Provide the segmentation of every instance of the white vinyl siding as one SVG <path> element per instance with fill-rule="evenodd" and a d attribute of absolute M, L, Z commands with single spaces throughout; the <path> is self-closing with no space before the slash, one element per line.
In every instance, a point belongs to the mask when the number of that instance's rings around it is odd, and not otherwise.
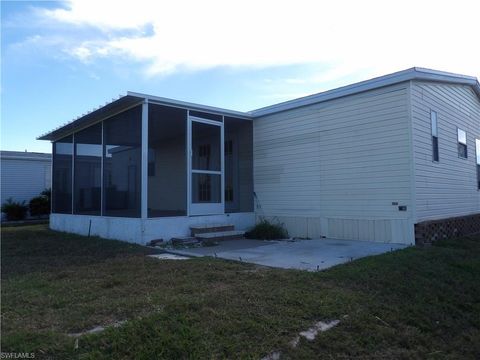
<path fill-rule="evenodd" d="M 3 204 L 10 197 L 19 202 L 24 201 L 28 204 L 29 200 L 34 197 L 39 195 L 44 190 L 51 187 L 51 160 L 30 160 L 2 158 L 1 161 L 1 203 Z"/>
<path fill-rule="evenodd" d="M 292 236 L 325 236 L 366 240 L 410 242 L 413 239 L 395 239 L 392 234 L 398 226 L 389 220 L 399 221 L 405 226 L 411 216 L 411 192 L 412 186 L 407 87 L 409 83 L 404 83 L 262 117 L 254 121 L 254 166 L 255 190 L 258 200 L 257 215 L 276 218 L 286 223 Z M 407 211 L 399 211 L 398 205 L 407 205 Z M 316 230 L 307 234 L 303 229 L 312 227 Z"/>
<path fill-rule="evenodd" d="M 465 215 L 479 212 L 480 197 L 477 187 L 476 161 L 471 150 L 475 148 L 475 140 L 480 134 L 480 101 L 470 86 L 413 81 L 411 90 L 412 118 L 412 131 L 414 151 L 415 167 L 416 221 L 420 221 Z M 440 161 L 436 163 L 431 161 L 430 111 L 436 111 L 437 117 Z M 467 136 L 467 144 L 469 155 L 467 159 L 460 158 L 458 152 L 458 137 L 457 128 L 464 130 Z"/>

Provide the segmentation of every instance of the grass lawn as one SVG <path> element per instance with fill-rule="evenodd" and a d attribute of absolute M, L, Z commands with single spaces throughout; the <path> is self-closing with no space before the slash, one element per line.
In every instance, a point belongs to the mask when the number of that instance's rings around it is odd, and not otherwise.
<path fill-rule="evenodd" d="M 445 241 L 428 248 L 412 248 L 359 260 L 321 272 L 313 273 L 292 270 L 270 269 L 247 264 L 206 258 L 181 261 L 161 261 L 145 257 L 150 249 L 125 243 L 52 232 L 44 225 L 2 228 L 1 256 L 2 276 L 1 312 L 2 322 L 1 344 L 3 352 L 35 352 L 35 358 L 125 359 L 244 358 L 259 359 L 273 351 L 280 351 L 284 359 L 298 358 L 435 359 L 478 359 L 480 355 L 480 236 L 454 241 Z M 317 321 L 339 319 L 339 325 L 309 341 L 302 338 L 295 349 L 288 344 L 301 331 L 308 329 Z M 81 336 L 78 341 L 69 334 L 125 320 L 126 324 L 100 333 Z"/>

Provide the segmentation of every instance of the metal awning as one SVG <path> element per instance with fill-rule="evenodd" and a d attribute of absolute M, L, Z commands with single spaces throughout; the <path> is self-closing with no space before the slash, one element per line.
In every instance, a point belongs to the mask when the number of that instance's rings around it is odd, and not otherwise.
<path fill-rule="evenodd" d="M 94 124 L 138 104 L 140 104 L 144 101 L 143 97 L 127 95 L 119 98 L 93 111 L 55 129 L 37 138 L 39 140 L 47 140 L 54 141 L 62 138 L 74 132 Z"/>

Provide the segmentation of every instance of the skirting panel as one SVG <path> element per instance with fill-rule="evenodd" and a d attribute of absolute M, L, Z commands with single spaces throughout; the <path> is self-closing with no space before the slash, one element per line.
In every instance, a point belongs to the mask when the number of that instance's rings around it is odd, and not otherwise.
<path fill-rule="evenodd" d="M 413 223 L 408 219 L 352 219 L 317 217 L 274 216 L 273 216 L 261 216 L 273 223 L 281 224 L 287 229 L 290 237 L 305 238 L 319 238 L 324 237 L 336 239 L 371 241 L 386 243 L 391 243 L 414 244 L 414 234 Z M 256 221 L 260 220 L 259 216 Z"/>

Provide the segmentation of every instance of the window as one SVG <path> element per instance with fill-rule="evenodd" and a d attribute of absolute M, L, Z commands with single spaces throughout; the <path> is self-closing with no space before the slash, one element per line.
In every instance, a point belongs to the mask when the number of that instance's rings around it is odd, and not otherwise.
<path fill-rule="evenodd" d="M 210 144 L 201 144 L 203 145 L 199 145 L 198 152 L 199 159 L 198 160 L 199 163 L 202 168 L 207 168 L 207 170 L 210 166 L 211 147 Z"/>
<path fill-rule="evenodd" d="M 435 111 L 431 111 L 431 126 L 432 146 L 432 160 L 438 163 L 439 159 L 438 136 L 437 115 Z"/>
<path fill-rule="evenodd" d="M 201 180 L 198 183 L 199 188 L 198 192 L 199 196 L 199 201 L 202 202 L 209 202 L 211 199 L 211 188 L 210 177 L 206 176 L 202 177 L 201 176 Z"/>
<path fill-rule="evenodd" d="M 221 203 L 221 176 L 216 174 L 192 173 L 192 203 Z"/>
<path fill-rule="evenodd" d="M 476 149 L 476 161 L 477 179 L 477 189 L 479 189 L 480 191 L 480 139 L 476 139 L 475 141 Z"/>
<path fill-rule="evenodd" d="M 466 132 L 463 130 L 457 128 L 458 148 L 458 156 L 461 158 L 468 158 L 467 147 Z"/>

